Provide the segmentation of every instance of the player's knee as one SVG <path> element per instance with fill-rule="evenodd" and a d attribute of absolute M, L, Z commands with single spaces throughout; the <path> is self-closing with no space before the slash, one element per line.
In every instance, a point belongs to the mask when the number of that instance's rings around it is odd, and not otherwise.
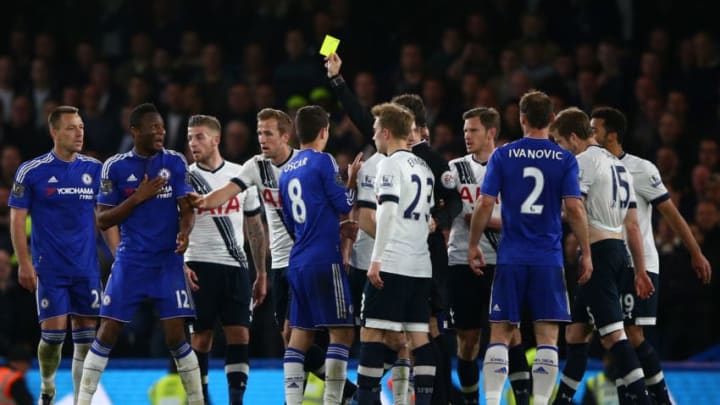
<path fill-rule="evenodd" d="M 587 343 L 591 340 L 592 336 L 592 330 L 585 325 L 580 323 L 572 323 L 567 325 L 565 331 L 565 338 L 567 343 L 576 344 L 583 343 Z"/>
<path fill-rule="evenodd" d="M 104 345 L 110 347 L 114 346 L 121 331 L 123 326 L 120 322 L 107 318 L 103 318 L 101 321 L 100 326 L 97 332 L 96 338 Z"/>
<path fill-rule="evenodd" d="M 346 327 L 341 328 L 334 328 L 330 331 L 330 335 L 331 343 L 335 343 L 342 344 L 348 346 L 352 345 L 355 336 L 355 332 L 354 328 Z"/>
<path fill-rule="evenodd" d="M 636 348 L 640 346 L 645 340 L 644 335 L 643 329 L 641 326 L 633 325 L 626 325 L 625 330 L 628 339 L 633 347 Z"/>
<path fill-rule="evenodd" d="M 213 338 L 212 331 L 199 331 L 201 332 L 196 332 L 191 335 L 191 344 L 194 350 L 202 352 L 209 352 L 212 348 Z"/>
<path fill-rule="evenodd" d="M 621 329 L 612 332 L 600 338 L 601 343 L 604 349 L 608 350 L 618 342 L 627 338 L 625 333 L 623 329 Z"/>
<path fill-rule="evenodd" d="M 398 352 L 407 347 L 407 339 L 404 333 L 385 333 L 383 337 L 383 342 L 385 345 L 393 350 Z"/>
<path fill-rule="evenodd" d="M 477 358 L 479 352 L 480 338 L 480 330 L 465 330 L 463 331 L 457 330 L 457 354 L 458 358 L 469 361 Z"/>
<path fill-rule="evenodd" d="M 229 327 L 225 327 L 224 330 L 225 339 L 227 344 L 249 344 L 249 328 L 242 326 L 231 326 Z"/>

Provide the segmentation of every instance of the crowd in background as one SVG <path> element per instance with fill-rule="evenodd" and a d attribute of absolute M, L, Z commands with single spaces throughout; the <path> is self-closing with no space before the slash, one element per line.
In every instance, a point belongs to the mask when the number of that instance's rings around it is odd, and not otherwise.
<path fill-rule="evenodd" d="M 477 106 L 494 106 L 503 116 L 500 137 L 510 141 L 522 136 L 517 103 L 520 96 L 534 87 L 550 94 L 557 110 L 574 105 L 589 113 L 594 106 L 608 105 L 623 109 L 631 123 L 624 149 L 656 163 L 664 182 L 716 271 L 720 268 L 720 60 L 716 26 L 704 8 L 711 2 L 572 1 L 568 0 L 497 0 L 486 2 L 460 2 L 449 8 L 444 2 L 317 0 L 231 1 L 113 0 L 90 2 L 56 1 L 5 4 L 0 30 L 0 357 L 14 344 L 36 345 L 39 333 L 33 295 L 17 285 L 8 228 L 9 216 L 7 201 L 15 172 L 21 162 L 47 152 L 53 147 L 46 123 L 48 112 L 60 105 L 78 106 L 85 126 L 85 153 L 103 159 L 133 147 L 127 121 L 131 108 L 145 101 L 155 102 L 165 119 L 165 147 L 186 152 L 187 118 L 194 114 L 216 115 L 223 124 L 222 154 L 226 159 L 240 163 L 259 152 L 255 134 L 256 112 L 268 106 L 292 112 L 306 104 L 320 104 L 331 112 L 331 140 L 328 147 L 343 168 L 358 150 L 368 150 L 369 134 L 360 134 L 334 98 L 318 48 L 327 33 L 341 39 L 342 73 L 366 108 L 400 93 L 420 93 L 426 105 L 432 146 L 448 159 L 464 155 L 461 112 Z M 661 262 L 660 311 L 654 339 L 664 359 L 686 359 L 720 342 L 720 284 L 717 275 L 710 286 L 702 286 L 692 273 L 687 253 L 672 230 L 660 219 L 654 229 Z M 159 326 L 149 305 L 126 329 L 113 355 L 132 357 L 166 356 Z M 251 338 L 251 356 L 281 356 L 282 344 L 266 303 L 255 313 Z M 576 253 L 567 252 L 569 268 Z"/>

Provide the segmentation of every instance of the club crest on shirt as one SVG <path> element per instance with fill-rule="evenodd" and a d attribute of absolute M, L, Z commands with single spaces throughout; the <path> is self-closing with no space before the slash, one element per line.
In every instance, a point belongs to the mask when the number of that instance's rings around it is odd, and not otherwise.
<path fill-rule="evenodd" d="M 392 175 L 383 175 L 381 179 L 381 182 L 380 187 L 392 187 L 393 185 L 394 176 Z"/>
<path fill-rule="evenodd" d="M 24 195 L 24 187 L 23 185 L 18 183 L 14 183 L 11 192 L 13 197 L 18 198 L 22 198 Z"/>
<path fill-rule="evenodd" d="M 89 185 L 92 183 L 93 179 L 91 175 L 87 173 L 83 173 L 82 178 L 82 180 L 85 185 Z"/>
<path fill-rule="evenodd" d="M 158 172 L 158 176 L 163 178 L 167 180 L 169 180 L 170 176 L 170 172 L 167 168 L 163 168 Z"/>
<path fill-rule="evenodd" d="M 375 177 L 371 175 L 365 175 L 361 180 L 360 185 L 361 187 L 366 188 L 372 189 L 374 187 L 375 181 Z"/>

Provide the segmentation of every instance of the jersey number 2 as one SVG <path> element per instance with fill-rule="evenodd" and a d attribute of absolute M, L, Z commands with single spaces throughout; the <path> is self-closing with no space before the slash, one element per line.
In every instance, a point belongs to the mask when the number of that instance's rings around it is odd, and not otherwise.
<path fill-rule="evenodd" d="M 524 201 L 521 206 L 521 214 L 527 214 L 538 215 L 542 214 L 544 206 L 536 203 L 544 188 L 544 177 L 542 171 L 535 167 L 525 167 L 523 171 L 523 178 L 533 177 L 534 181 L 534 186 L 532 190 Z"/>
<path fill-rule="evenodd" d="M 304 223 L 306 219 L 306 207 L 302 198 L 302 187 L 300 181 L 296 178 L 294 178 L 289 181 L 288 186 L 288 192 L 291 202 L 291 210 L 293 218 L 296 223 Z"/>

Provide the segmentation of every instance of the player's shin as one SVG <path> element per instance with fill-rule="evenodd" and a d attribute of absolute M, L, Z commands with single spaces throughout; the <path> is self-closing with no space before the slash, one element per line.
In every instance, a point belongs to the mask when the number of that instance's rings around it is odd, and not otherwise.
<path fill-rule="evenodd" d="M 190 345 L 187 341 L 183 341 L 178 347 L 170 350 L 172 356 L 174 357 L 179 375 L 186 392 L 188 400 L 188 405 L 203 405 L 204 401 L 202 392 L 202 388 L 199 364 L 196 356 Z"/>
<path fill-rule="evenodd" d="M 61 359 L 62 346 L 65 339 L 66 334 L 65 330 L 42 330 L 41 335 L 41 339 L 38 345 L 38 357 L 41 380 L 41 393 L 52 397 L 55 393 L 55 375 Z"/>
<path fill-rule="evenodd" d="M 479 403 L 479 368 L 476 360 L 465 360 L 458 358 L 457 363 L 457 372 L 461 387 L 464 403 L 468 405 L 477 404 Z"/>
<path fill-rule="evenodd" d="M 502 394 L 502 390 L 508 375 L 508 349 L 506 345 L 499 343 L 489 345 L 486 351 L 483 367 L 483 372 L 484 386 L 486 401 L 488 405 L 499 405 Z"/>
<path fill-rule="evenodd" d="M 92 398 L 97 389 L 100 378 L 107 365 L 111 347 L 105 345 L 96 338 L 92 344 L 83 364 L 83 369 L 77 405 L 90 405 L 92 402 Z"/>
<path fill-rule="evenodd" d="M 360 360 L 358 368 L 358 387 L 357 396 L 359 405 L 373 405 L 379 400 L 380 390 L 380 383 L 383 373 L 383 359 L 386 346 L 379 342 L 363 342 L 361 345 Z"/>
<path fill-rule="evenodd" d="M 80 328 L 72 330 L 72 337 L 74 345 L 72 365 L 72 375 L 74 394 L 74 402 L 77 403 L 81 380 L 83 372 L 84 361 L 95 337 L 95 328 Z"/>
<path fill-rule="evenodd" d="M 203 397 L 207 400 L 209 395 L 208 386 L 209 360 L 209 353 L 196 350 L 195 349 L 195 353 L 198 360 L 198 364 L 200 369 Z"/>
<path fill-rule="evenodd" d="M 349 353 L 349 347 L 342 344 L 335 343 L 331 343 L 328 347 L 325 365 L 325 377 L 324 404 L 341 404 L 343 397 L 343 389 L 345 385 L 345 381 L 347 376 L 347 364 Z"/>
<path fill-rule="evenodd" d="M 302 351 L 288 347 L 285 352 L 283 363 L 285 386 L 285 401 L 286 405 L 300 405 L 303 400 L 303 393 L 305 378 L 305 372 L 303 366 L 305 355 Z"/>
<path fill-rule="evenodd" d="M 525 347 L 521 344 L 509 348 L 509 373 L 508 377 L 516 400 L 516 404 L 521 405 L 529 405 L 531 389 L 531 375 L 524 348 Z"/>
<path fill-rule="evenodd" d="M 392 389 L 393 393 L 393 403 L 395 404 L 404 405 L 409 404 L 408 397 L 411 364 L 409 359 L 402 358 L 398 358 L 392 368 L 392 379 L 393 385 Z"/>
<path fill-rule="evenodd" d="M 627 395 L 638 405 L 650 404 L 645 385 L 644 374 L 634 350 L 627 339 L 621 339 L 614 344 L 610 350 L 612 354 L 620 376 L 624 381 L 627 388 Z"/>
<path fill-rule="evenodd" d="M 567 344 L 567 360 L 563 370 L 560 384 L 554 404 L 558 405 L 571 404 L 574 396 L 580 384 L 586 369 L 589 344 L 585 343 Z"/>
<path fill-rule="evenodd" d="M 416 405 L 428 405 L 432 403 L 433 387 L 436 369 L 436 360 L 431 342 L 415 349 L 412 351 L 415 363 L 414 367 L 415 389 L 415 401 Z"/>
<path fill-rule="evenodd" d="M 655 402 L 659 405 L 667 405 L 671 404 L 667 388 L 658 355 L 650 343 L 644 340 L 635 350 L 646 377 L 645 381 L 649 392 Z"/>
<path fill-rule="evenodd" d="M 242 405 L 244 394 L 246 390 L 249 372 L 249 357 L 247 344 L 228 344 L 226 350 L 226 360 L 225 369 L 229 393 L 230 405 Z"/>
<path fill-rule="evenodd" d="M 558 352 L 556 346 L 544 345 L 537 346 L 536 358 L 532 368 L 533 388 L 533 392 L 534 404 L 547 404 L 552 394 L 557 379 L 558 371 Z"/>

